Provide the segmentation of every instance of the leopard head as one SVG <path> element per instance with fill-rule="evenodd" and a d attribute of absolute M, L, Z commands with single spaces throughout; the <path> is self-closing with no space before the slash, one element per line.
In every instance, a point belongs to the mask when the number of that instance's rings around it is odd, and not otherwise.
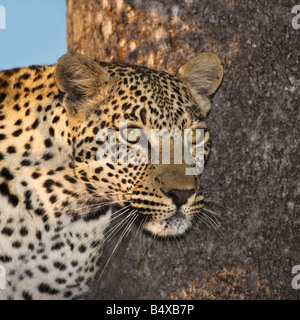
<path fill-rule="evenodd" d="M 182 66 L 175 76 L 141 67 L 127 65 L 98 63 L 80 54 L 67 54 L 58 61 L 56 75 L 58 87 L 64 94 L 64 104 L 67 108 L 72 130 L 72 136 L 74 164 L 74 173 L 85 185 L 91 196 L 97 199 L 107 199 L 112 202 L 117 202 L 122 206 L 128 206 L 145 219 L 143 226 L 145 230 L 162 237 L 182 235 L 191 227 L 196 214 L 200 212 L 204 201 L 200 177 L 210 150 L 210 138 L 205 119 L 211 107 L 210 97 L 222 82 L 223 70 L 220 61 L 213 53 L 201 53 Z"/>

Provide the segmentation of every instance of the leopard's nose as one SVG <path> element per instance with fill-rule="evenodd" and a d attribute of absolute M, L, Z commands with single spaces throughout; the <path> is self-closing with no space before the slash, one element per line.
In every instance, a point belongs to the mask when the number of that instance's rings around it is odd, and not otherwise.
<path fill-rule="evenodd" d="M 172 189 L 168 191 L 167 192 L 162 189 L 161 190 L 164 194 L 172 199 L 174 204 L 177 206 L 180 206 L 186 203 L 189 198 L 195 193 L 195 189 Z"/>

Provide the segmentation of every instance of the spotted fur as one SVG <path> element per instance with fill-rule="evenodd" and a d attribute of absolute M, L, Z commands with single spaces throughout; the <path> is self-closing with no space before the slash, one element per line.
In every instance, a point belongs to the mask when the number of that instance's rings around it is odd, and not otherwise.
<path fill-rule="evenodd" d="M 196 57 L 181 68 L 176 76 L 135 66 L 97 63 L 80 54 L 67 54 L 59 60 L 57 65 L 20 68 L 0 72 L 0 264 L 6 269 L 6 290 L 0 290 L 0 297 L 8 299 L 77 299 L 85 296 L 98 268 L 101 246 L 110 221 L 119 212 L 124 219 L 138 215 L 145 218 L 144 229 L 161 236 L 174 236 L 185 233 L 191 226 L 195 215 L 204 206 L 199 176 L 185 176 L 186 164 L 150 164 L 98 163 L 96 154 L 101 145 L 96 138 L 98 131 L 105 128 L 117 131 L 120 121 L 126 121 L 132 126 L 144 129 L 147 133 L 150 129 L 197 128 L 205 129 L 205 158 L 209 155 L 210 143 L 209 134 L 204 120 L 210 107 L 209 95 L 216 90 L 222 80 L 222 68 L 216 56 L 206 53 Z"/>

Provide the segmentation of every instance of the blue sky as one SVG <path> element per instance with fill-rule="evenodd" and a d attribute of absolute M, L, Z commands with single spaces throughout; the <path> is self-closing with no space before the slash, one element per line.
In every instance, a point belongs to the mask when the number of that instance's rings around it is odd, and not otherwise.
<path fill-rule="evenodd" d="M 0 70 L 37 64 L 54 64 L 59 57 L 67 52 L 66 35 L 66 5 L 65 0 L 0 0 Z M 3 26 L 3 13 L 5 10 L 5 25 L 6 29 L 1 29 L 1 18 Z"/>

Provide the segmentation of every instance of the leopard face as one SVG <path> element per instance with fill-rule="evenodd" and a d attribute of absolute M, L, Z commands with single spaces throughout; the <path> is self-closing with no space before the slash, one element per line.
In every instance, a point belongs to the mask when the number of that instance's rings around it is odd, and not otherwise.
<path fill-rule="evenodd" d="M 144 219 L 143 228 L 155 235 L 165 237 L 182 235 L 191 227 L 195 215 L 200 212 L 203 205 L 202 187 L 200 181 L 201 170 L 193 174 L 187 174 L 196 164 L 186 163 L 182 150 L 186 150 L 187 137 L 191 142 L 190 148 L 196 162 L 205 163 L 210 150 L 210 138 L 205 119 L 210 107 L 209 96 L 215 92 L 221 81 L 223 71 L 218 58 L 214 55 L 206 53 L 196 57 L 183 66 L 175 76 L 140 67 L 121 65 L 98 64 L 78 54 L 70 54 L 61 58 L 58 63 L 56 77 L 59 88 L 64 93 L 63 104 L 67 106 L 73 128 L 74 152 L 74 170 L 78 178 L 85 182 L 87 190 L 94 197 L 101 195 L 102 199 L 108 199 L 121 205 L 130 207 L 131 211 L 139 214 Z M 178 136 L 172 136 L 169 141 L 169 150 L 162 142 L 164 132 L 176 132 Z M 169 160 L 162 162 L 165 153 L 171 154 Z M 202 146 L 201 153 L 195 154 L 196 146 Z"/>

